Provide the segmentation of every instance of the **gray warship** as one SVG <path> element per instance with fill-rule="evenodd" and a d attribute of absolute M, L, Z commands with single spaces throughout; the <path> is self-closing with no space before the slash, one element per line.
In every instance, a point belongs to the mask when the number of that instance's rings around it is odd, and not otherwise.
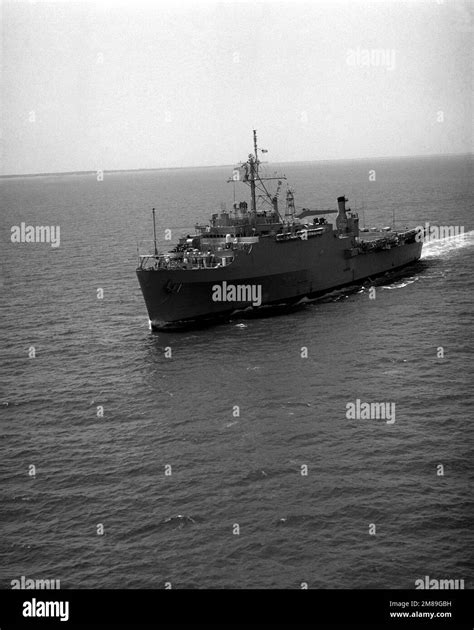
<path fill-rule="evenodd" d="M 151 328 L 157 330 L 181 329 L 214 322 L 240 314 L 260 315 L 268 308 L 294 305 L 346 286 L 357 284 L 414 263 L 421 257 L 422 243 L 415 228 L 399 232 L 389 228 L 367 230 L 359 228 L 359 215 L 346 206 L 346 195 L 337 197 L 337 209 L 296 211 L 294 190 L 287 185 L 284 208 L 280 209 L 279 198 L 285 176 L 264 177 L 255 129 L 253 135 L 254 152 L 236 168 L 230 181 L 242 183 L 250 189 L 250 205 L 246 200 L 234 203 L 232 210 L 213 214 L 208 224 L 195 225 L 195 233 L 184 236 L 169 251 L 159 252 L 157 247 L 155 213 L 153 208 L 154 245 L 150 253 L 139 254 L 139 263 L 136 271 L 147 309 Z M 276 192 L 269 191 L 271 179 L 277 182 Z M 334 227 L 326 217 L 331 214 L 336 214 Z"/>

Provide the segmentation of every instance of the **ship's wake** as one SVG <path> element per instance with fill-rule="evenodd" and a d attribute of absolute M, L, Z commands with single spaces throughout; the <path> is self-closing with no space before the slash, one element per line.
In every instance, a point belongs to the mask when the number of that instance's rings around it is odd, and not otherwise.
<path fill-rule="evenodd" d="M 457 252 L 457 250 L 472 246 L 474 243 L 474 230 L 455 236 L 442 239 L 433 240 L 423 244 L 421 259 L 424 260 L 447 256 L 453 253 Z"/>
<path fill-rule="evenodd" d="M 413 276 L 415 277 L 410 277 L 403 281 L 399 281 L 389 285 L 383 286 L 380 287 L 383 289 L 391 290 L 396 289 L 405 288 L 405 287 L 410 285 L 419 280 L 419 276 Z"/>

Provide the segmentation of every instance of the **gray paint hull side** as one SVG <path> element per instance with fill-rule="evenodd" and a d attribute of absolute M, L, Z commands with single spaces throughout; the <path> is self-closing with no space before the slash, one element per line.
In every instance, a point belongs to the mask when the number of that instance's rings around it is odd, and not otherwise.
<path fill-rule="evenodd" d="M 421 254 L 422 244 L 417 242 L 398 246 L 391 249 L 357 255 L 346 259 L 343 251 L 350 246 L 348 240 L 336 238 L 330 233 L 311 240 L 283 243 L 263 239 L 250 253 L 237 252 L 234 262 L 227 267 L 207 270 L 162 270 L 154 271 L 136 270 L 144 297 L 152 327 L 159 329 L 197 320 L 218 318 L 249 306 L 249 302 L 216 302 L 212 300 L 212 287 L 225 281 L 229 284 L 257 284 L 262 286 L 262 306 L 296 301 L 306 296 L 313 296 L 403 267 L 419 259 Z"/>

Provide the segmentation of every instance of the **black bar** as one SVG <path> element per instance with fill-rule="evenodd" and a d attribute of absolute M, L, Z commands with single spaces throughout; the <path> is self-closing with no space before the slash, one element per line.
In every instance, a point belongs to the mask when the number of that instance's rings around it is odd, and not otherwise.
<path fill-rule="evenodd" d="M 18 627 L 64 627 L 117 625 L 167 627 L 190 627 L 216 625 L 224 627 L 230 624 L 243 626 L 284 625 L 292 628 L 309 625 L 313 628 L 337 626 L 350 628 L 373 626 L 384 628 L 472 629 L 474 617 L 472 611 L 472 590 L 310 590 L 172 590 L 0 590 L 0 630 Z M 37 616 L 45 612 L 58 615 L 48 618 Z M 41 602 L 59 602 L 45 608 Z M 24 617 L 24 613 L 39 613 L 33 617 Z M 449 617 L 438 615 L 450 613 Z"/>

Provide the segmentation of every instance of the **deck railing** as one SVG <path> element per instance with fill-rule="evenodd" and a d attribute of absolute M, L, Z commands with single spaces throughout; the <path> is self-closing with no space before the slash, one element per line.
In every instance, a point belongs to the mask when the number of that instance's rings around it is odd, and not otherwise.
<path fill-rule="evenodd" d="M 162 254 L 156 255 L 141 255 L 139 258 L 139 269 L 146 271 L 159 270 L 192 270 L 215 269 L 228 266 L 233 263 L 233 257 L 228 256 L 220 258 L 205 256 L 185 256 L 182 258 L 175 258 Z"/>

